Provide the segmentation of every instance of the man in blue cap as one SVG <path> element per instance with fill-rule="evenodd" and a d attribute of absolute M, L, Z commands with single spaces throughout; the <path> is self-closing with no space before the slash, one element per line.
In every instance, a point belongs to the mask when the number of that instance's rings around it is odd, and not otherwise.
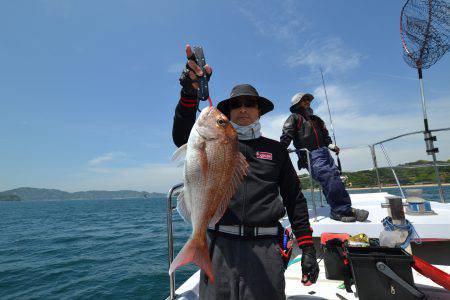
<path fill-rule="evenodd" d="M 350 197 L 340 177 L 340 173 L 335 164 L 329 150 L 339 154 L 340 148 L 333 144 L 323 120 L 314 114 L 310 104 L 314 97 L 308 93 L 297 93 L 292 97 L 290 110 L 292 113 L 285 122 L 283 128 L 280 142 L 287 148 L 292 141 L 296 149 L 309 149 L 311 166 L 311 175 L 321 186 L 326 199 L 330 207 L 330 218 L 338 221 L 347 222 L 363 221 L 367 220 L 369 213 L 365 210 L 352 208 Z M 308 168 L 306 152 L 298 152 L 299 159 L 298 164 L 299 169 Z"/>

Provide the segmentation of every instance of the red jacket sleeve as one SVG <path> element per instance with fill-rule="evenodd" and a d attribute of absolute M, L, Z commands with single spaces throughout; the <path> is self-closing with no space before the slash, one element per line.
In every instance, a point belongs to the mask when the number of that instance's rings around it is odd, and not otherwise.
<path fill-rule="evenodd" d="M 172 132 L 172 136 L 175 146 L 179 147 L 188 142 L 189 135 L 191 130 L 195 122 L 198 105 L 198 99 L 189 99 L 188 96 L 182 94 L 181 92 L 180 99 L 175 110 L 174 120 L 173 125 Z"/>

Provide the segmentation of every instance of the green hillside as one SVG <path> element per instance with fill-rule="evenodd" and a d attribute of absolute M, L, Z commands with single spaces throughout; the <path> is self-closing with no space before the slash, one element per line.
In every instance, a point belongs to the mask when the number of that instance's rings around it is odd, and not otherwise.
<path fill-rule="evenodd" d="M 5 200 L 9 197 L 13 196 L 20 200 L 88 200 L 111 199 L 123 199 L 146 198 L 162 198 L 167 195 L 160 193 L 150 193 L 143 191 L 141 192 L 129 190 L 109 191 L 84 191 L 71 193 L 55 189 L 34 188 L 26 187 L 0 192 L 0 200 Z"/>
<path fill-rule="evenodd" d="M 435 172 L 431 161 L 419 160 L 419 161 L 402 164 L 395 167 L 395 171 L 399 180 L 402 185 L 427 184 L 432 184 L 436 183 L 435 178 Z M 373 187 L 377 186 L 377 178 L 375 170 L 360 170 L 362 171 L 350 172 L 343 172 L 343 176 L 347 176 L 346 185 L 348 187 L 356 188 L 361 187 Z M 381 183 L 383 186 L 396 184 L 393 174 L 390 168 L 378 168 Z M 443 166 L 439 167 L 442 183 L 450 183 L 450 166 Z M 309 188 L 309 175 L 300 175 L 303 189 Z M 446 161 L 438 161 L 438 164 L 446 164 L 450 163 L 450 159 Z"/>
<path fill-rule="evenodd" d="M 13 194 L 0 194 L 0 201 L 20 201 L 23 199 L 17 195 Z"/>

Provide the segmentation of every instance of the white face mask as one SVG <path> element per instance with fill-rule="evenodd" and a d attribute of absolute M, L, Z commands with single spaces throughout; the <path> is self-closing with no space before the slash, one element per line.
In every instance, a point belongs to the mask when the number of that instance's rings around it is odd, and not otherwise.
<path fill-rule="evenodd" d="M 261 127 L 259 120 L 258 120 L 253 123 L 249 125 L 246 126 L 242 126 L 232 122 L 231 123 L 235 130 L 237 131 L 239 140 L 249 140 L 258 138 L 262 135 L 260 131 Z"/>

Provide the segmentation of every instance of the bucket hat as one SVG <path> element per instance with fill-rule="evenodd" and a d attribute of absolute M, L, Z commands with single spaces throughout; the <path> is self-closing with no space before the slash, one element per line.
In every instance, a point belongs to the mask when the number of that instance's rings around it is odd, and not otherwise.
<path fill-rule="evenodd" d="M 299 92 L 293 96 L 291 100 L 291 104 L 290 111 L 292 112 L 296 112 L 296 108 L 295 106 L 302 100 L 310 99 L 308 100 L 311 101 L 315 98 L 314 97 L 312 94 L 307 93 L 303 93 Z"/>
<path fill-rule="evenodd" d="M 233 87 L 229 98 L 221 101 L 217 104 L 217 108 L 226 115 L 229 115 L 230 110 L 229 106 L 232 102 L 244 97 L 247 98 L 249 97 L 257 99 L 259 109 L 260 109 L 262 115 L 273 110 L 274 105 L 271 101 L 266 98 L 259 96 L 258 92 L 252 85 L 248 84 L 240 84 Z"/>

